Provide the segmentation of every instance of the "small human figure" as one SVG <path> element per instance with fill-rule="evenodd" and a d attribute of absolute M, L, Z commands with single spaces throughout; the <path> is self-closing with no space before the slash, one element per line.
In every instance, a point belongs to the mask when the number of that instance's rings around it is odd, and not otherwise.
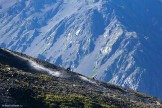
<path fill-rule="evenodd" d="M 68 66 L 67 71 L 71 71 L 71 68 L 69 67 Z"/>
<path fill-rule="evenodd" d="M 95 75 L 91 78 L 94 80 L 96 79 L 97 75 Z"/>

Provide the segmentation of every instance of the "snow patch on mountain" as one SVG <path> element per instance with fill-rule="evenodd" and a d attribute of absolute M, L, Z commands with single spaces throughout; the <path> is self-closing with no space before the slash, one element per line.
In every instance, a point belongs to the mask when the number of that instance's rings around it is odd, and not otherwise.
<path fill-rule="evenodd" d="M 87 82 L 94 84 L 96 84 L 96 82 L 89 79 L 83 76 L 79 76 L 81 79 Z"/>
<path fill-rule="evenodd" d="M 63 77 L 64 76 L 62 72 L 61 74 L 61 72 L 48 69 L 41 65 L 29 59 L 18 55 L 13 53 L 14 52 L 12 52 L 8 50 L 4 50 L 12 54 L 13 55 L 18 57 L 24 60 L 27 60 L 31 66 L 32 67 L 37 70 L 39 71 L 43 71 L 47 72 L 52 75 L 56 77 Z"/>

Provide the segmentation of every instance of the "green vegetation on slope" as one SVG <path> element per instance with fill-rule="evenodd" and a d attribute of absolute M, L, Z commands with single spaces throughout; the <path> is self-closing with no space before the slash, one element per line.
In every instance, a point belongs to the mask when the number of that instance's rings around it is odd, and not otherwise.
<path fill-rule="evenodd" d="M 38 96 L 38 99 L 42 98 L 43 100 L 46 104 L 47 105 L 51 108 L 56 107 L 54 108 L 59 107 L 67 107 L 71 108 L 69 107 L 82 108 L 103 108 L 101 107 L 106 108 L 113 108 L 108 105 L 104 105 L 103 103 L 99 103 L 97 100 L 96 102 L 94 101 L 90 98 L 80 95 L 76 94 L 60 95 L 55 95 L 52 93 L 45 93 L 47 94 L 42 94 Z"/>

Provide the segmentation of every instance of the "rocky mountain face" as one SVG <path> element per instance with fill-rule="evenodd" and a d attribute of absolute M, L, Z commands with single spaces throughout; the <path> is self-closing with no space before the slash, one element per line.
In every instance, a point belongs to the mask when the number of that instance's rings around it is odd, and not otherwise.
<path fill-rule="evenodd" d="M 157 97 L 162 98 L 162 73 L 161 75 L 162 67 L 161 59 L 162 51 L 162 43 L 161 45 L 162 38 L 161 33 L 162 35 L 162 12 L 161 14 L 162 6 L 162 2 L 159 0 L 90 0 L 26 0 L 0 0 L 0 45 L 1 47 L 24 53 L 31 56 L 36 57 L 63 67 L 72 67 L 74 71 L 78 72 L 87 76 L 94 76 L 98 79 L 106 82 L 110 82 L 118 85 L 147 93 Z"/>
<path fill-rule="evenodd" d="M 4 49 L 0 49 L 0 103 L 0 107 L 13 107 L 30 108 L 71 108 L 71 107 L 78 108 L 136 108 L 162 108 L 162 101 L 158 99 L 138 92 L 128 89 L 127 89 L 107 83 L 102 82 L 95 79 L 88 78 L 80 74 L 72 72 L 72 71 L 64 69 L 43 61 L 28 56 L 23 54 Z"/>

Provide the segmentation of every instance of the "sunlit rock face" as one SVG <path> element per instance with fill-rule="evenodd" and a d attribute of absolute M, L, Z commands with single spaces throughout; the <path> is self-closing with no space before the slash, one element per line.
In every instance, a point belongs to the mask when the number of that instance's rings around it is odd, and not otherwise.
<path fill-rule="evenodd" d="M 75 71 L 91 77 L 93 76 L 101 80 L 137 90 L 162 98 L 162 73 L 161 75 L 162 67 L 162 43 L 161 45 L 162 37 L 162 12 L 161 14 L 162 4 L 160 0 L 117 0 L 25 0 L 0 0 L 0 46 L 6 48 L 24 53 L 50 62 L 66 68 L 70 66 Z"/>

